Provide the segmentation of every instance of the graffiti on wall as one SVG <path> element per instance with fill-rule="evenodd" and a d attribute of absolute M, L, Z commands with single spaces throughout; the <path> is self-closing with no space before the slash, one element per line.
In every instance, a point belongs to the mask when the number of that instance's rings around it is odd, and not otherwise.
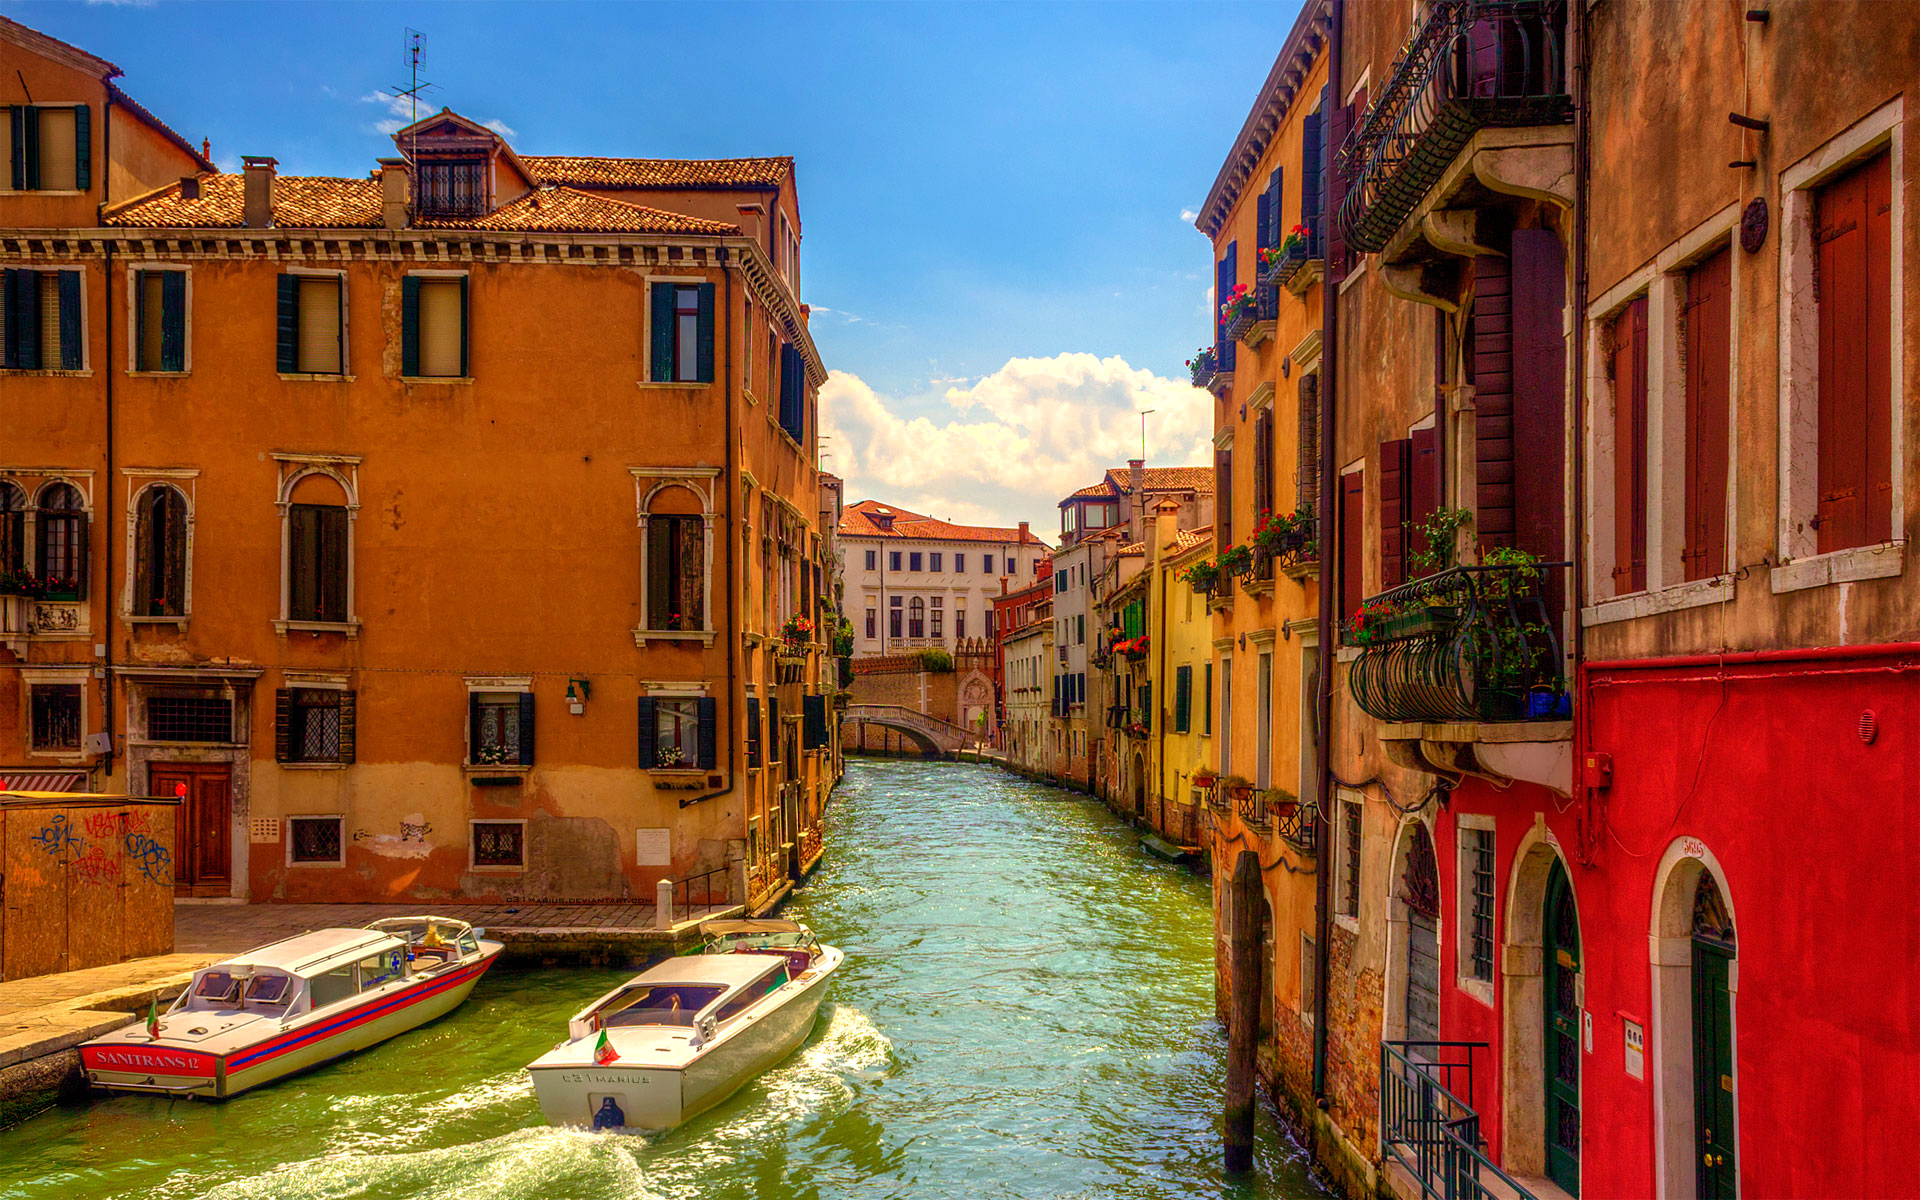
<path fill-rule="evenodd" d="M 172 851 L 152 836 L 152 815 L 143 811 L 111 812 L 88 812 L 76 822 L 65 813 L 55 813 L 27 840 L 38 850 L 54 860 L 56 866 L 66 866 L 71 879 L 86 887 L 116 886 L 136 869 L 147 882 L 164 887 L 172 887 Z M 108 850 L 116 840 L 121 843 L 123 858 L 119 862 Z"/>

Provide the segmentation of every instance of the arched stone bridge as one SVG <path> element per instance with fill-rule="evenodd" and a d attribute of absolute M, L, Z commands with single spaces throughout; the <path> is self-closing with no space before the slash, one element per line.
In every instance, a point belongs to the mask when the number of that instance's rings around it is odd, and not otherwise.
<path fill-rule="evenodd" d="M 978 739 L 962 726 L 899 705 L 877 704 L 851 704 L 844 711 L 841 718 L 845 723 L 877 725 L 895 730 L 911 741 L 926 755 L 941 757 L 951 755 Z M 843 737 L 843 744 L 854 744 L 858 739 Z"/>

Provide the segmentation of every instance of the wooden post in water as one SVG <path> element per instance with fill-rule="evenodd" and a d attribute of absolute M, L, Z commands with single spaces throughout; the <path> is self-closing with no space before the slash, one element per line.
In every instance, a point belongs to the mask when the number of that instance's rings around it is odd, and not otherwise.
<path fill-rule="evenodd" d="M 1237 856 L 1229 885 L 1231 1002 L 1229 1012 L 1228 1053 L 1224 1112 L 1225 1169 L 1231 1173 L 1249 1172 L 1253 1166 L 1253 1153 L 1256 1064 L 1261 977 L 1258 934 L 1261 879 L 1257 854 L 1243 849 Z"/>

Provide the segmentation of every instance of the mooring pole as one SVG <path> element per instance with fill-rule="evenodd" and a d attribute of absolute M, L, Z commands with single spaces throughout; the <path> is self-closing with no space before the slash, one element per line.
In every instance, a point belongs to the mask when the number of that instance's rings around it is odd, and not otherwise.
<path fill-rule="evenodd" d="M 1231 996 L 1225 1102 L 1225 1169 L 1230 1173 L 1245 1173 L 1253 1168 L 1253 1152 L 1256 1064 L 1261 978 L 1258 931 L 1261 880 L 1257 855 L 1244 849 L 1237 856 L 1230 884 L 1229 906 L 1231 917 L 1230 952 Z"/>

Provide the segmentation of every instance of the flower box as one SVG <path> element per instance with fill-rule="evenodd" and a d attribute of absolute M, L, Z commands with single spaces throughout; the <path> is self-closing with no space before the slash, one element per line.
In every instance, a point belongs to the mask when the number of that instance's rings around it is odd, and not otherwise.
<path fill-rule="evenodd" d="M 1457 622 L 1458 610 L 1453 605 L 1419 606 L 1377 620 L 1375 627 L 1377 631 L 1374 640 L 1384 642 L 1403 640 L 1425 636 L 1444 636 L 1450 634 Z"/>
<path fill-rule="evenodd" d="M 1229 338 L 1235 340 L 1245 340 L 1246 336 L 1254 327 L 1257 320 L 1257 310 L 1248 306 L 1227 317 L 1226 333 Z"/>

